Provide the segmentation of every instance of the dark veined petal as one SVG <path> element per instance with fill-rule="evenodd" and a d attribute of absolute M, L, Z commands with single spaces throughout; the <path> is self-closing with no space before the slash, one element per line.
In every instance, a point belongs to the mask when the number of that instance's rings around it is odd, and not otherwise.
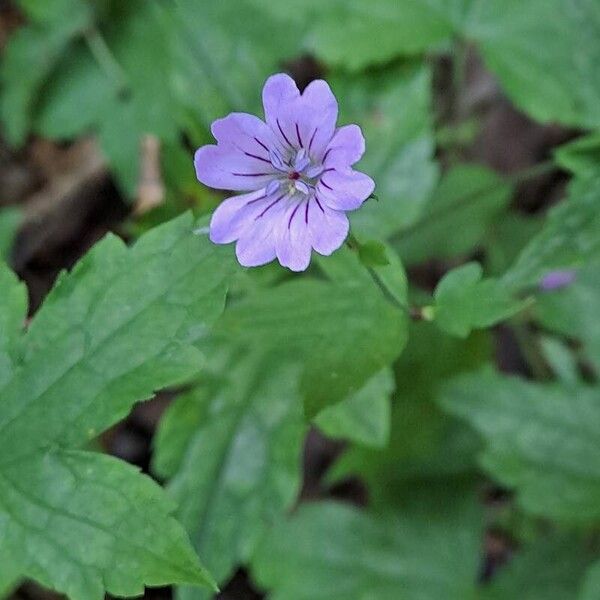
<path fill-rule="evenodd" d="M 263 265 L 270 262 L 276 258 L 275 236 L 274 232 L 285 211 L 285 198 L 279 196 L 271 199 L 269 203 L 263 207 L 260 213 L 253 218 L 252 225 L 243 231 L 236 245 L 236 256 L 241 265 L 247 267 L 253 267 Z"/>
<path fill-rule="evenodd" d="M 234 196 L 223 201 L 214 211 L 209 226 L 209 236 L 212 242 L 220 244 L 225 244 L 238 240 L 246 228 L 252 228 L 256 218 L 271 201 L 271 197 L 267 196 L 264 189 L 255 192 Z"/>
<path fill-rule="evenodd" d="M 322 175 L 317 186 L 317 196 L 332 209 L 345 211 L 354 210 L 360 207 L 365 200 L 371 195 L 375 188 L 375 185 L 372 179 L 364 173 L 347 168 L 336 168 L 330 171 L 326 170 Z"/>
<path fill-rule="evenodd" d="M 338 128 L 330 141 L 324 154 L 324 167 L 345 167 L 350 166 L 360 160 L 365 150 L 365 142 L 360 126 L 352 124 Z"/>
<path fill-rule="evenodd" d="M 309 266 L 312 248 L 310 231 L 305 220 L 305 211 L 308 200 L 294 200 L 287 206 L 285 211 L 279 220 L 275 229 L 275 236 L 276 254 L 280 264 L 294 271 L 304 271 Z"/>
<path fill-rule="evenodd" d="M 214 145 L 203 146 L 196 151 L 194 162 L 197 176 L 200 182 L 210 187 L 220 189 L 242 191 L 257 190 L 266 186 L 273 178 L 276 171 L 271 165 L 247 156 L 237 148 L 229 144 L 223 144 L 218 146 Z"/>
<path fill-rule="evenodd" d="M 266 165 L 271 166 L 270 151 L 274 144 L 274 136 L 269 126 L 256 116 L 244 113 L 231 113 L 225 117 L 214 121 L 211 127 L 211 131 L 219 145 L 230 146 L 237 149 L 248 158 L 253 160 L 253 166 L 263 169 Z"/>
<path fill-rule="evenodd" d="M 304 147 L 309 155 L 316 161 L 320 161 L 335 131 L 338 112 L 338 105 L 335 97 L 328 84 L 322 80 L 316 80 L 309 84 L 291 109 L 296 138 L 300 147 Z"/>
<path fill-rule="evenodd" d="M 283 147 L 293 147 L 293 130 L 288 131 L 289 137 L 283 129 L 283 125 L 289 128 L 290 123 L 288 118 L 293 104 L 300 97 L 300 93 L 293 79 L 286 74 L 281 73 L 272 76 L 268 78 L 264 86 L 262 95 L 265 119 L 275 136 Z"/>

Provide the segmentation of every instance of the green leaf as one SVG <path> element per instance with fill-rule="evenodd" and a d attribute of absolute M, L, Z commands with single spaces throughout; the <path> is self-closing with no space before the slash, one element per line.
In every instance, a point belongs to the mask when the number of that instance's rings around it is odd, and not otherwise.
<path fill-rule="evenodd" d="M 505 600 L 515 598 L 522 600 L 562 600 L 576 598 L 581 579 L 591 559 L 591 553 L 582 542 L 574 537 L 560 536 L 543 537 L 535 541 L 535 543 L 516 554 L 507 566 L 503 567 L 488 586 L 484 587 L 480 596 L 482 600 Z M 591 595 L 590 600 L 598 598 Z"/>
<path fill-rule="evenodd" d="M 282 15 L 258 13 L 250 0 L 220 0 L 216 2 L 200 3 L 195 0 L 176 0 L 177 37 L 173 38 L 176 80 L 174 89 L 182 111 L 197 124 L 208 128 L 214 119 L 223 117 L 230 111 L 242 111 L 258 113 L 260 109 L 260 88 L 269 75 L 282 70 L 285 59 L 291 59 L 298 53 L 301 28 L 290 26 L 290 18 L 294 18 L 295 10 Z"/>
<path fill-rule="evenodd" d="M 365 155 L 356 168 L 369 174 L 375 181 L 378 200 L 368 200 L 351 218 L 353 232 L 361 239 L 384 239 L 415 221 L 422 211 L 436 182 L 438 170 L 433 157 L 435 147 L 431 113 L 431 69 L 422 63 L 401 65 L 384 71 L 376 71 L 356 77 L 338 77 L 331 80 L 332 86 L 340 102 L 340 123 L 358 123 L 361 127 L 367 143 Z"/>
<path fill-rule="evenodd" d="M 0 74 L 3 90 L 0 106 L 0 118 L 3 122 L 5 134 L 9 142 L 15 145 L 22 144 L 28 132 L 40 88 L 51 73 L 71 40 L 90 24 L 92 16 L 89 6 L 81 0 L 49 0 L 38 6 L 29 0 L 26 4 L 34 20 L 33 24 L 17 31 L 11 38 L 4 54 Z M 66 13 L 70 18 L 63 18 Z"/>
<path fill-rule="evenodd" d="M 472 494 L 446 488 L 445 492 L 434 488 L 425 493 L 411 497 L 401 511 L 391 514 L 376 515 L 345 505 L 328 502 L 321 502 L 302 505 L 289 521 L 276 526 L 257 553 L 252 565 L 252 572 L 260 586 L 267 589 L 272 600 L 361 600 L 368 597 L 383 600 L 397 600 L 399 596 L 407 598 L 458 600 L 473 597 L 479 563 L 482 529 L 481 514 Z"/>
<path fill-rule="evenodd" d="M 583 347 L 583 354 L 595 371 L 600 374 L 600 323 L 598 319 L 600 308 L 600 265 L 591 265 L 577 271 L 575 282 L 565 288 L 538 295 L 538 301 L 533 308 L 534 319 L 545 328 L 579 341 Z"/>
<path fill-rule="evenodd" d="M 18 208 L 14 207 L 6 207 L 0 211 L 0 258 L 1 258 L 6 260 L 10 253 L 18 230 L 22 223 L 23 219 L 22 211 Z"/>
<path fill-rule="evenodd" d="M 363 388 L 338 404 L 328 407 L 319 413 L 314 421 L 318 428 L 329 437 L 345 439 L 368 446 L 381 447 L 387 444 L 389 437 L 391 405 L 390 396 L 394 388 L 394 381 L 393 374 L 390 369 L 385 369 L 369 380 Z"/>
<path fill-rule="evenodd" d="M 600 447 L 597 442 L 600 432 L 600 391 L 596 388 L 579 385 L 537 384 L 485 371 L 460 378 L 449 385 L 439 399 L 443 407 L 471 424 L 484 437 L 486 449 L 481 458 L 482 466 L 503 484 L 517 489 L 520 504 L 531 513 L 569 522 L 579 523 L 596 522 L 600 516 Z"/>
<path fill-rule="evenodd" d="M 577 362 L 572 350 L 558 338 L 544 335 L 540 337 L 540 348 L 546 361 L 549 365 L 556 376 L 558 380 L 566 384 L 576 384 L 581 382 L 581 378 L 578 367 Z"/>
<path fill-rule="evenodd" d="M 557 269 L 576 267 L 591 261 L 600 259 L 600 171 L 581 179 L 577 179 L 570 185 L 568 198 L 549 211 L 546 223 L 538 235 L 533 238 L 521 252 L 515 263 L 501 279 L 503 285 L 508 288 L 517 289 L 529 286 L 537 286 L 541 278 L 549 272 Z"/>
<path fill-rule="evenodd" d="M 487 270 L 494 276 L 504 274 L 515 261 L 522 250 L 539 232 L 543 226 L 543 219 L 536 216 L 526 215 L 516 212 L 507 212 L 490 227 L 483 242 L 485 249 Z"/>
<path fill-rule="evenodd" d="M 211 583 L 199 565 L 181 528 L 166 517 L 172 508 L 163 500 L 157 500 L 158 491 L 130 468 L 111 459 L 68 449 L 82 446 L 127 414 L 134 403 L 152 396 L 157 389 L 187 380 L 198 371 L 204 357 L 192 344 L 218 316 L 224 305 L 225 283 L 234 264 L 229 254 L 211 244 L 206 237 L 195 236 L 189 213 L 146 234 L 130 249 L 111 235 L 95 246 L 68 275 L 63 273 L 25 333 L 22 329 L 26 312 L 26 291 L 5 266 L 0 271 L 4 291 L 0 305 L 0 395 L 2 406 L 0 413 L 0 480 L 0 557 L 10 556 L 13 563 L 6 576 L 32 576 L 48 587 L 67 593 L 75 600 L 92 600 L 104 597 L 104 590 L 119 595 L 140 593 L 143 584 L 160 585 L 172 582 Z M 136 540 L 139 547 L 135 552 L 129 544 Z"/>
<path fill-rule="evenodd" d="M 275 3 L 264 0 L 251 0 L 259 9 L 272 15 L 295 20 L 294 27 L 306 29 L 303 47 L 330 65 L 354 71 L 358 71 L 369 65 L 386 63 L 398 55 L 417 54 L 447 39 L 452 31 L 449 12 L 441 9 L 440 0 L 424 2 L 417 0 L 375 0 L 367 4 L 358 0 L 331 0 L 325 3 L 314 0 L 285 0 Z"/>
<path fill-rule="evenodd" d="M 440 387 L 450 376 L 477 368 L 490 359 L 491 347 L 488 335 L 483 332 L 474 334 L 464 341 L 445 335 L 430 323 L 412 323 L 407 347 L 396 366 L 396 390 L 393 397 L 390 440 L 384 449 L 372 449 L 353 446 L 340 457 L 328 474 L 329 481 L 358 475 L 368 486 L 370 502 L 377 506 L 395 505 L 408 489 L 423 485 L 423 481 L 432 481 L 471 474 L 475 469 L 475 453 L 481 447 L 477 435 L 459 420 L 444 413 L 434 401 Z"/>
<path fill-rule="evenodd" d="M 511 290 L 507 290 L 499 280 L 493 279 L 482 279 L 482 267 L 477 263 L 469 263 L 447 273 L 442 279 L 435 290 L 434 318 L 437 325 L 449 334 L 465 338 L 473 329 L 488 327 L 511 316 L 526 306 L 527 301 L 514 298 Z"/>
<path fill-rule="evenodd" d="M 470 253 L 484 240 L 491 226 L 498 218 L 509 202 L 512 194 L 511 186 L 505 182 L 492 171 L 482 166 L 464 164 L 457 166 L 446 173 L 433 193 L 423 213 L 418 221 L 395 238 L 395 246 L 406 263 L 413 264 L 435 258 L 439 259 L 452 258 Z"/>
<path fill-rule="evenodd" d="M 48 586 L 62 591 L 75 600 L 103 599 L 105 589 L 118 596 L 137 596 L 144 592 L 144 584 L 156 586 L 172 583 L 208 584 L 210 577 L 199 566 L 198 561 L 182 529 L 170 515 L 174 507 L 156 484 L 132 467 L 117 459 L 89 452 L 56 450 L 3 464 L 0 470 L 0 524 L 3 548 L 10 548 L 12 560 L 19 565 L 21 575 L 33 578 Z"/>
<path fill-rule="evenodd" d="M 298 370 L 295 365 L 281 361 L 279 355 L 243 357 L 239 353 L 229 355 L 222 365 L 222 372 L 176 402 L 167 414 L 158 434 L 156 464 L 174 473 L 168 488 L 178 505 L 177 515 L 189 532 L 196 548 L 217 580 L 223 583 L 230 577 L 237 565 L 248 561 L 258 540 L 273 521 L 287 510 L 295 499 L 300 486 L 302 445 L 305 429 L 301 399 L 297 390 Z M 203 590 L 182 589 L 178 598 L 196 599 L 209 597 Z"/>
<path fill-rule="evenodd" d="M 304 396 L 307 415 L 311 418 L 320 410 L 343 399 L 360 389 L 373 375 L 392 362 L 401 352 L 406 342 L 407 318 L 405 313 L 392 306 L 373 282 L 353 281 L 344 284 L 305 279 L 286 283 L 266 291 L 259 291 L 229 308 L 218 325 L 220 331 L 253 349 L 268 348 L 277 349 L 281 354 L 291 356 L 303 363 L 301 390 Z"/>
<path fill-rule="evenodd" d="M 70 274 L 62 276 L 33 320 L 23 341 L 22 363 L 2 391 L 3 409 L 0 415 L 0 450 L 14 458 L 57 444 L 81 445 L 96 437 L 98 433 L 124 417 L 135 401 L 150 398 L 156 389 L 183 381 L 195 373 L 203 357 L 188 343 L 221 313 L 224 301 L 224 282 L 232 266 L 230 256 L 203 237 L 192 235 L 193 223 L 189 214 L 147 233 L 129 251 L 119 239 L 109 236 L 91 250 Z"/>
<path fill-rule="evenodd" d="M 584 580 L 584 583 L 580 595 L 578 596 L 578 600 L 597 600 L 600 592 L 600 561 L 598 561 L 589 568 Z"/>
<path fill-rule="evenodd" d="M 589 171 L 598 170 L 600 167 L 600 132 L 592 132 L 573 141 L 563 145 L 555 150 L 554 155 L 556 161 L 562 168 L 572 172 L 576 175 L 586 175 Z"/>
<path fill-rule="evenodd" d="M 579 0 L 575 3 L 558 0 L 487 0 L 474 3 L 464 32 L 468 38 L 477 42 L 487 65 L 499 79 L 504 90 L 516 105 L 541 122 L 558 122 L 576 127 L 595 128 L 600 125 L 600 6 L 596 0 Z"/>

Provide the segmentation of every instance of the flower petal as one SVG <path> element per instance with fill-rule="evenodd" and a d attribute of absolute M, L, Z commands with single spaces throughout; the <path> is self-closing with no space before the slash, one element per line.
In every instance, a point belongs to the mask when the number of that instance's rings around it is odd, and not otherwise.
<path fill-rule="evenodd" d="M 358 209 L 362 204 L 372 193 L 375 188 L 375 184 L 371 178 L 365 174 L 347 167 L 348 168 L 336 168 L 330 171 L 325 171 L 321 177 L 316 187 L 318 197 L 326 203 L 332 209 L 345 211 Z"/>
<path fill-rule="evenodd" d="M 257 161 L 256 166 L 263 168 L 271 165 L 269 150 L 274 145 L 274 138 L 270 127 L 256 116 L 244 113 L 231 113 L 225 117 L 214 121 L 211 127 L 212 133 L 219 145 L 229 145 L 237 149 L 248 158 Z"/>
<path fill-rule="evenodd" d="M 223 201 L 215 210 L 211 218 L 209 229 L 209 236 L 212 242 L 219 244 L 225 244 L 237 240 L 247 228 L 251 228 L 255 219 L 268 205 L 272 199 L 266 195 L 265 190 L 261 189 L 253 193 L 234 196 Z"/>
<path fill-rule="evenodd" d="M 300 147 L 305 147 L 310 156 L 315 160 L 320 161 L 334 133 L 338 114 L 338 106 L 337 101 L 329 85 L 323 80 L 315 80 L 308 85 L 292 109 L 293 113 L 295 133 Z"/>
<path fill-rule="evenodd" d="M 252 224 L 244 230 L 236 245 L 236 256 L 241 265 L 247 267 L 261 266 L 276 259 L 275 230 L 285 211 L 284 198 L 279 201 L 275 198 L 254 218 Z"/>
<path fill-rule="evenodd" d="M 207 186 L 219 189 L 244 191 L 257 190 L 264 187 L 273 179 L 275 170 L 272 166 L 247 156 L 234 147 L 228 144 L 218 146 L 212 145 L 203 146 L 196 151 L 194 162 L 198 180 Z"/>
<path fill-rule="evenodd" d="M 340 247 L 344 242 L 347 237 L 349 230 L 349 220 L 344 212 L 334 210 L 325 205 L 321 207 L 313 200 L 310 205 L 308 217 L 308 223 L 311 240 L 311 244 L 315 251 L 322 255 L 328 256 Z"/>
<path fill-rule="evenodd" d="M 300 93 L 293 79 L 286 74 L 281 73 L 269 77 L 264 85 L 262 97 L 265 116 L 265 120 L 275 135 L 280 141 L 283 146 L 291 147 L 291 139 L 287 137 L 285 133 L 282 133 L 281 126 L 282 122 L 289 125 L 289 120 L 288 115 L 292 104 L 300 97 Z"/>
<path fill-rule="evenodd" d="M 365 141 L 361 130 L 358 125 L 348 125 L 337 129 L 326 149 L 323 160 L 325 167 L 347 167 L 357 162 L 362 156 L 365 150 Z"/>
<path fill-rule="evenodd" d="M 287 267 L 293 271 L 304 271 L 309 266 L 311 253 L 311 238 L 309 229 L 304 217 L 307 200 L 301 201 L 295 198 L 288 205 L 280 218 L 275 231 L 275 241 L 277 257 L 281 265 Z"/>

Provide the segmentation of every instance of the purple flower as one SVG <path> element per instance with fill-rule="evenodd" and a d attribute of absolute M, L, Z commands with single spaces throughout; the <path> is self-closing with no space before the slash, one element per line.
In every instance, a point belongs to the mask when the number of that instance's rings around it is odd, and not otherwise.
<path fill-rule="evenodd" d="M 540 289 L 546 291 L 561 289 L 570 285 L 576 280 L 576 272 L 571 269 L 566 269 L 564 270 L 558 270 L 550 272 L 541 279 L 539 285 Z"/>
<path fill-rule="evenodd" d="M 249 192 L 228 198 L 217 207 L 210 222 L 210 238 L 214 243 L 223 244 L 237 241 L 236 254 L 241 266 L 263 265 L 277 258 L 281 264 L 297 272 L 308 268 L 312 248 L 321 255 L 329 255 L 343 244 L 350 228 L 346 212 L 359 208 L 375 189 L 371 177 L 350 168 L 363 155 L 365 143 L 360 129 L 356 124 L 336 128 L 338 108 L 336 100 L 328 84 L 322 80 L 313 81 L 301 95 L 292 78 L 284 74 L 277 74 L 267 79 L 263 91 L 263 101 L 266 123 L 251 114 L 233 113 L 214 122 L 211 130 L 218 144 L 201 147 L 195 154 L 195 169 L 200 182 L 214 188 Z"/>

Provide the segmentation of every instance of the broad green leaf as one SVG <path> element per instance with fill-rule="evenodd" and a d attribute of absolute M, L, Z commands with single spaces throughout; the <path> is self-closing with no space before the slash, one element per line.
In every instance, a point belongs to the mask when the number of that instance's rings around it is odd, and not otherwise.
<path fill-rule="evenodd" d="M 528 302 L 514 297 L 513 293 L 498 280 L 494 279 L 482 279 L 482 267 L 477 263 L 469 263 L 447 273 L 442 279 L 436 288 L 434 296 L 435 302 L 433 307 L 435 323 L 447 333 L 461 337 L 466 337 L 471 330 L 488 327 L 511 316 L 523 308 Z"/>
<path fill-rule="evenodd" d="M 340 101 L 340 123 L 358 123 L 361 127 L 366 140 L 366 151 L 363 159 L 355 167 L 369 174 L 375 181 L 378 200 L 370 199 L 351 218 L 353 231 L 361 239 L 384 239 L 415 221 L 421 213 L 437 179 L 437 167 L 433 157 L 435 147 L 430 110 L 431 104 L 431 69 L 419 63 L 401 65 L 387 71 L 376 71 L 356 77 L 337 77 L 330 82 Z"/>
<path fill-rule="evenodd" d="M 490 228 L 510 201 L 512 190 L 510 185 L 506 183 L 492 171 L 482 166 L 470 165 L 458 165 L 446 173 L 431 196 L 420 219 L 406 230 L 399 233 L 394 239 L 394 244 L 405 262 L 409 264 L 419 263 L 432 258 L 440 259 L 457 257 L 473 251 L 485 238 Z"/>
<path fill-rule="evenodd" d="M 600 323 L 598 319 L 600 308 L 600 265 L 591 265 L 577 271 L 575 282 L 565 288 L 538 295 L 538 301 L 534 307 L 534 317 L 543 327 L 579 341 L 583 346 L 583 354 L 597 373 L 600 373 Z"/>
<path fill-rule="evenodd" d="M 365 386 L 348 398 L 335 405 L 328 407 L 319 413 L 314 421 L 318 428 L 329 437 L 345 439 L 368 446 L 381 447 L 387 444 L 389 437 L 390 424 L 391 402 L 390 396 L 394 388 L 394 381 L 393 374 L 390 369 L 385 369 L 369 380 Z"/>
<path fill-rule="evenodd" d="M 472 495 L 463 489 L 450 491 L 433 488 L 414 496 L 396 513 L 379 515 L 366 512 L 350 506 L 329 502 L 303 504 L 291 518 L 275 527 L 259 550 L 252 564 L 252 572 L 259 585 L 268 591 L 271 600 L 362 600 L 366 598 L 381 600 L 396 600 L 400 597 L 417 600 L 461 600 L 472 597 L 479 567 L 482 527 L 481 513 Z"/>
<path fill-rule="evenodd" d="M 264 348 L 277 349 L 282 356 L 291 356 L 303 363 L 301 387 L 308 416 L 312 417 L 320 410 L 343 399 L 360 389 L 372 376 L 398 357 L 406 343 L 407 317 L 405 312 L 395 307 L 385 299 L 379 288 L 373 282 L 351 281 L 345 284 L 305 279 L 288 282 L 273 289 L 258 292 L 230 307 L 217 326 L 222 333 L 235 338 L 252 350 Z"/>
<path fill-rule="evenodd" d="M 0 75 L 3 91 L 0 103 L 0 117 L 3 123 L 5 135 L 10 143 L 19 145 L 23 143 L 30 126 L 38 93 L 72 39 L 86 28 L 92 20 L 92 12 L 84 0 L 48 0 L 38 6 L 29 0 L 26 4 L 31 10 L 34 20 L 32 24 L 19 30 L 12 36 L 4 53 Z M 63 18 L 66 13 L 69 17 Z"/>
<path fill-rule="evenodd" d="M 575 599 L 587 566 L 591 559 L 591 553 L 582 542 L 574 537 L 560 536 L 543 537 L 521 550 L 493 577 L 492 582 L 483 588 L 479 597 L 483 600 L 506 600 L 516 598 L 520 600 L 560 600 Z M 595 599 L 599 596 L 591 596 L 589 600 Z"/>
<path fill-rule="evenodd" d="M 80 445 L 96 437 L 98 433 L 124 417 L 136 401 L 150 398 L 156 389 L 183 381 L 197 370 L 203 357 L 188 343 L 221 313 L 224 300 L 224 282 L 231 268 L 230 255 L 212 245 L 206 238 L 192 235 L 193 223 L 189 214 L 148 233 L 130 250 L 119 239 L 109 236 L 91 250 L 70 274 L 62 276 L 33 320 L 23 341 L 21 364 L 1 391 L 3 407 L 0 417 L 0 451 L 13 459 L 56 444 Z"/>
<path fill-rule="evenodd" d="M 442 412 L 434 402 L 438 390 L 446 379 L 456 374 L 477 368 L 490 359 L 491 345 L 488 336 L 482 332 L 471 335 L 466 341 L 446 336 L 430 323 L 421 322 L 412 324 L 407 347 L 396 366 L 396 390 L 393 397 L 390 440 L 384 449 L 372 449 L 353 446 L 342 455 L 328 475 L 329 480 L 337 480 L 349 476 L 358 476 L 367 483 L 370 501 L 378 506 L 394 505 L 410 489 L 422 482 L 468 475 L 475 471 L 475 453 L 481 447 L 476 434 L 458 420 Z"/>
<path fill-rule="evenodd" d="M 600 447 L 598 440 L 600 433 L 600 392 L 598 388 L 579 385 L 537 384 L 485 371 L 461 377 L 449 385 L 439 399 L 443 407 L 471 424 L 483 437 L 486 447 L 481 459 L 482 466 L 503 484 L 516 489 L 521 505 L 531 513 L 569 522 L 581 523 L 597 522 L 600 517 Z"/>
<path fill-rule="evenodd" d="M 144 584 L 156 586 L 172 583 L 206 584 L 211 578 L 202 570 L 182 528 L 170 515 L 174 508 L 160 488 L 150 479 L 139 474 L 136 469 L 114 458 L 89 452 L 62 450 L 54 450 L 44 454 L 6 463 L 0 467 L 0 526 L 2 551 L 8 548 L 12 559 L 18 565 L 20 574 L 37 580 L 47 586 L 64 592 L 74 600 L 103 599 L 105 589 L 118 596 L 137 596 L 144 592 Z"/>
<path fill-rule="evenodd" d="M 575 267 L 600 259 L 600 174 L 595 173 L 584 178 L 576 180 L 571 184 L 567 199 L 550 210 L 548 214 L 546 223 L 538 235 L 533 238 L 521 252 L 515 263 L 501 279 L 503 285 L 509 288 L 517 289 L 537 285 L 543 276 L 556 269 Z"/>
<path fill-rule="evenodd" d="M 476 41 L 487 65 L 499 79 L 502 86 L 514 103 L 538 121 L 559 123 L 586 128 L 597 128 L 600 124 L 600 4 L 595 0 L 577 0 L 573 2 L 562 0 L 475 0 L 465 34 L 471 40 Z"/>
<path fill-rule="evenodd" d="M 274 520 L 284 513 L 295 499 L 300 486 L 302 441 L 305 430 L 301 399 L 297 390 L 298 370 L 295 365 L 283 362 L 277 354 L 266 357 L 252 355 L 244 357 L 238 354 L 230 356 L 223 364 L 223 372 L 180 399 L 173 405 L 161 427 L 157 441 L 157 464 L 175 472 L 168 488 L 178 505 L 177 516 L 189 532 L 196 548 L 211 572 L 219 582 L 226 582 L 237 565 L 248 561 L 258 540 Z M 193 599 L 208 598 L 206 591 L 183 588 L 178 594 L 178 598 Z M 179 436 L 184 438 L 183 447 Z"/>
<path fill-rule="evenodd" d="M 317 257 L 317 261 L 320 267 L 331 280 L 339 284 L 347 284 L 351 282 L 371 285 L 375 282 L 394 303 L 401 306 L 407 306 L 408 283 L 405 270 L 397 254 L 389 245 L 382 242 L 377 242 L 382 251 L 382 256 L 385 260 L 385 264 L 369 266 L 365 265 L 360 255 L 360 250 L 351 250 L 347 247 L 340 248 L 334 255 L 327 257 Z"/>
<path fill-rule="evenodd" d="M 82 446 L 125 415 L 135 402 L 150 397 L 157 389 L 187 380 L 199 370 L 204 356 L 192 345 L 222 311 L 226 282 L 233 265 L 230 255 L 194 233 L 189 213 L 146 234 L 130 249 L 111 235 L 95 246 L 68 275 L 64 272 L 25 332 L 26 291 L 5 266 L 0 271 L 4 291 L 0 305 L 1 334 L 0 339 L 0 480 L 0 558 L 10 556 L 13 564 L 6 567 L 0 587 L 12 582 L 16 575 L 33 577 L 49 587 L 68 594 L 75 600 L 93 600 L 104 597 L 104 589 L 117 595 L 140 594 L 143 584 L 156 585 L 174 582 L 209 583 L 181 529 L 166 517 L 172 508 L 164 500 L 157 500 L 158 491 L 130 468 L 111 459 L 67 449 Z M 136 540 L 137 551 L 127 544 Z M 130 505 L 139 502 L 136 512 Z"/>

